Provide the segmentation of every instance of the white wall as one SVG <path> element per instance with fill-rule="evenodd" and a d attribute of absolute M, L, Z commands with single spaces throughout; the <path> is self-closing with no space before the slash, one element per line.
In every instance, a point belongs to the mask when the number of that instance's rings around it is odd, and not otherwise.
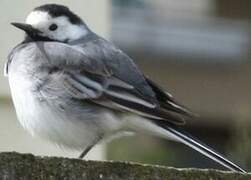
<path fill-rule="evenodd" d="M 0 53 L 0 151 L 10 151 L 27 152 L 42 155 L 52 155 L 59 156 L 76 157 L 80 152 L 71 152 L 62 150 L 51 144 L 37 138 L 33 138 L 26 132 L 22 128 L 17 121 L 13 106 L 9 97 L 9 88 L 7 82 L 7 78 L 3 76 L 3 69 L 6 58 L 12 47 L 22 40 L 23 36 L 23 33 L 10 25 L 10 22 L 24 22 L 25 18 L 34 7 L 47 3 L 57 3 L 66 5 L 84 19 L 85 22 L 96 32 L 104 37 L 109 38 L 109 19 L 109 0 L 77 0 L 73 1 L 67 0 L 36 0 L 38 1 L 30 0 L 21 1 L 7 0 L 1 0 L 0 13 L 0 40 L 1 44 Z M 97 147 L 96 150 L 92 150 L 88 157 L 91 159 L 97 159 L 104 158 L 104 148 Z"/>

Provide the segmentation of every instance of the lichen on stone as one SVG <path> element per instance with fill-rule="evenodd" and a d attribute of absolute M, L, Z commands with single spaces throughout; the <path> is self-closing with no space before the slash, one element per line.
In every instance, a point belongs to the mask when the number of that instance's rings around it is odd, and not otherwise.
<path fill-rule="evenodd" d="M 4 152 L 0 154 L 0 179 L 7 180 L 81 180 L 100 180 L 98 179 L 107 180 L 166 180 L 209 180 L 247 180 L 251 179 L 251 174 L 244 174 L 214 170 L 188 169 L 179 169 L 160 166 L 154 166 L 123 162 L 110 162 L 88 161 L 78 159 L 74 159 L 54 157 L 41 157 L 30 154 L 21 154 L 13 152 Z"/>

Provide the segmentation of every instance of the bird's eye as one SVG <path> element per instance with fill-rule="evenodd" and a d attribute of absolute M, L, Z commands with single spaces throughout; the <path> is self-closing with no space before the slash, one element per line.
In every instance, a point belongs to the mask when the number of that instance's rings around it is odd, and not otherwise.
<path fill-rule="evenodd" d="M 50 31 L 54 31 L 59 27 L 55 24 L 51 24 L 49 28 Z"/>

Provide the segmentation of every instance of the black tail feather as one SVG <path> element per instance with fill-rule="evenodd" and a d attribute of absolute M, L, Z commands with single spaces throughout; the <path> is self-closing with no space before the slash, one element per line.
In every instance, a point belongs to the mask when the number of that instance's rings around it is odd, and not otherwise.
<path fill-rule="evenodd" d="M 168 124 L 165 122 L 156 122 L 155 120 L 155 123 L 163 128 L 176 137 L 177 137 L 177 140 L 183 143 L 188 146 L 204 155 L 218 163 L 227 168 L 230 170 L 237 172 L 246 173 L 246 171 L 241 168 L 237 165 L 225 158 L 221 155 L 208 146 L 198 140 L 197 140 L 190 135 L 179 128 L 173 125 Z"/>

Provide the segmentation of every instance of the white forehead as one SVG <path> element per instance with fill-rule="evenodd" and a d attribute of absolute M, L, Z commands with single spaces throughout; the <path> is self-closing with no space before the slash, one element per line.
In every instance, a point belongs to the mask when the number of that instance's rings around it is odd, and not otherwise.
<path fill-rule="evenodd" d="M 57 25 L 62 25 L 71 24 L 69 20 L 66 16 L 52 17 L 48 12 L 42 11 L 33 11 L 27 16 L 26 21 L 26 23 L 32 25 L 34 27 L 42 28 L 44 26 L 48 26 L 48 24 L 55 23 L 59 24 Z"/>
<path fill-rule="evenodd" d="M 33 11 L 27 16 L 26 21 L 27 24 L 35 25 L 42 22 L 47 22 L 51 20 L 52 18 L 47 12 L 41 11 Z"/>

